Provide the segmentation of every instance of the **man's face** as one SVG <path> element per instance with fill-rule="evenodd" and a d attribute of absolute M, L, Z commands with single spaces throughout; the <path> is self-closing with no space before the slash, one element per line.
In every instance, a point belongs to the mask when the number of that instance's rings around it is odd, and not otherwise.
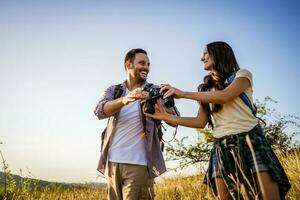
<path fill-rule="evenodd" d="M 133 62 L 134 63 L 129 63 L 129 67 L 127 69 L 128 72 L 131 76 L 139 81 L 145 81 L 149 72 L 149 68 L 150 64 L 149 59 L 147 55 L 142 53 L 137 53 L 136 55 L 135 53 L 135 58 Z"/>

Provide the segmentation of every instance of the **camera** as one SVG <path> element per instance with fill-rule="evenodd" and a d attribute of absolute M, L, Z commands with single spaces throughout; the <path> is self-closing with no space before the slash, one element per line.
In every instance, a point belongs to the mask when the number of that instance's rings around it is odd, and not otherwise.
<path fill-rule="evenodd" d="M 145 88 L 144 86 L 144 91 L 147 91 L 149 95 L 145 103 L 145 112 L 150 114 L 154 114 L 155 112 L 155 105 L 157 101 L 159 98 L 163 99 L 163 95 L 168 91 L 166 90 L 162 91 L 164 92 L 160 92 L 160 87 L 156 86 L 152 84 L 146 84 Z M 164 105 L 168 108 L 173 107 L 174 105 L 174 100 L 172 96 L 165 98 Z"/>

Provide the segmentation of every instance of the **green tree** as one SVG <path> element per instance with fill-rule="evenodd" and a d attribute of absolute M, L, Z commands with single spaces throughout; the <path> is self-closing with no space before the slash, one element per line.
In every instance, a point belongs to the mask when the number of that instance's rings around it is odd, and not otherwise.
<path fill-rule="evenodd" d="M 266 122 L 266 126 L 264 126 L 264 130 L 267 139 L 274 149 L 282 152 L 286 152 L 293 148 L 299 148 L 299 144 L 293 139 L 299 132 L 292 132 L 287 129 L 292 126 L 295 128 L 299 128 L 298 122 L 300 117 L 292 115 L 283 115 L 279 113 L 275 109 L 268 106 L 268 103 L 278 103 L 278 102 L 269 97 L 266 97 L 263 102 L 256 101 L 255 103 L 257 107 L 257 116 L 261 118 Z"/>
<path fill-rule="evenodd" d="M 267 139 L 274 149 L 278 152 L 282 152 L 284 153 L 290 150 L 295 148 L 299 148 L 299 144 L 293 139 L 299 132 L 292 132 L 287 129 L 292 127 L 299 128 L 299 124 L 297 122 L 299 119 L 299 117 L 292 115 L 283 115 L 277 112 L 276 109 L 270 107 L 269 104 L 274 103 L 274 104 L 279 103 L 268 96 L 261 102 L 256 100 L 255 104 L 257 107 L 257 116 L 265 121 L 267 125 L 262 125 L 264 129 Z M 174 141 L 167 144 L 166 149 L 167 156 L 167 160 L 175 160 L 179 161 L 180 165 L 179 167 L 182 168 L 187 166 L 191 164 L 197 163 L 208 160 L 212 146 L 213 139 L 212 134 L 210 129 L 206 128 L 202 129 L 197 129 L 198 138 L 194 144 L 186 144 L 185 141 L 188 137 L 185 137 L 180 140 L 175 138 Z"/>

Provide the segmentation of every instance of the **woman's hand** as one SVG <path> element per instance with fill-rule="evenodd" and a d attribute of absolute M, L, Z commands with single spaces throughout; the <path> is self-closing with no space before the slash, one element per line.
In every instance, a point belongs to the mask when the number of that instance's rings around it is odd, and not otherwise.
<path fill-rule="evenodd" d="M 169 84 L 162 84 L 161 87 L 160 92 L 164 92 L 165 90 L 165 93 L 163 97 L 164 99 L 170 96 L 174 96 L 172 97 L 179 99 L 177 98 L 182 98 L 184 93 L 184 92 L 174 87 L 173 87 Z"/>
<path fill-rule="evenodd" d="M 163 120 L 165 121 L 168 115 L 168 114 L 163 107 L 160 102 L 160 100 L 157 100 L 157 103 L 155 105 L 155 112 L 154 114 L 150 114 L 145 112 L 145 107 L 144 105 L 143 111 L 146 116 L 159 120 Z"/>

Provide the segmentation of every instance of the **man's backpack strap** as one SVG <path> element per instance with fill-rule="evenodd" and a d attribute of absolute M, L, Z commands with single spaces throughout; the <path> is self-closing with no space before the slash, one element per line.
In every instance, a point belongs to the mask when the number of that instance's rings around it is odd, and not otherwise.
<path fill-rule="evenodd" d="M 114 92 L 114 99 L 120 98 L 121 97 L 123 92 L 122 85 L 123 84 L 117 84 L 119 85 L 115 85 Z M 106 128 L 102 131 L 101 136 L 101 152 L 103 148 L 103 144 L 106 132 L 107 127 L 104 127 Z M 108 125 L 108 120 L 107 123 Z"/>
<path fill-rule="evenodd" d="M 156 133 L 158 136 L 161 148 L 162 153 L 164 150 L 164 142 L 163 138 L 162 125 L 160 120 L 154 120 L 154 124 Z M 141 113 L 142 111 L 142 121 L 144 129 L 143 130 L 146 135 L 146 117 L 142 109 Z M 143 87 L 145 88 L 149 88 L 153 86 L 153 84 L 152 83 L 148 83 Z M 144 103 L 142 106 L 143 107 Z"/>
<path fill-rule="evenodd" d="M 165 141 L 163 139 L 163 134 L 162 127 L 163 129 L 162 122 L 160 120 L 156 120 L 154 121 L 155 125 L 156 133 L 159 139 L 161 150 L 163 153 L 164 149 L 164 145 Z"/>
<path fill-rule="evenodd" d="M 122 85 L 123 84 L 119 84 L 115 86 L 114 93 L 114 99 L 120 98 L 121 97 L 123 92 Z"/>

